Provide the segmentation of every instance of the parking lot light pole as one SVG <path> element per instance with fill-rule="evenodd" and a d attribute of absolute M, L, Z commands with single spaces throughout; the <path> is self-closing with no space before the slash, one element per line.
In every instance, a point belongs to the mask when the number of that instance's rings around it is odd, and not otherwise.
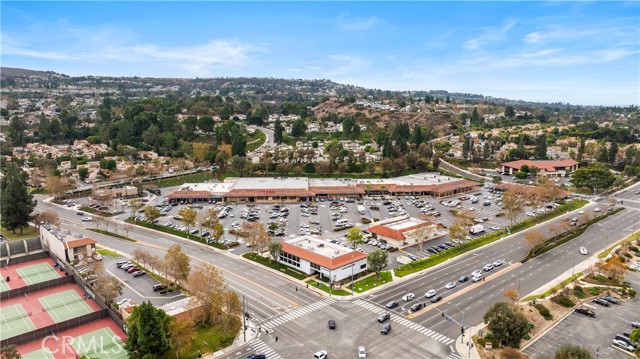
<path fill-rule="evenodd" d="M 464 323 L 464 311 L 457 305 L 450 301 L 447 303 L 454 306 L 462 313 L 461 332 L 461 343 L 463 343 L 464 339 L 464 330 L 465 332 Z"/>

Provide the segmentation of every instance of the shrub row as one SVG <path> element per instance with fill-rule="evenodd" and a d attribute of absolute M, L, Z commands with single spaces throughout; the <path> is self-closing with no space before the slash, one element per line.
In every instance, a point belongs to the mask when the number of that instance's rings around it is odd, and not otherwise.
<path fill-rule="evenodd" d="M 223 250 L 240 245 L 238 242 L 231 242 L 228 246 L 220 243 L 210 242 L 206 239 L 200 236 L 196 235 L 191 235 L 179 230 L 162 226 L 147 222 L 143 221 L 135 221 L 130 218 L 126 220 L 126 222 L 151 229 L 179 236 L 187 239 L 205 244 Z"/>
<path fill-rule="evenodd" d="M 534 308 L 535 307 L 543 317 L 544 319 L 549 321 L 553 320 L 553 317 L 549 310 L 543 305 L 541 304 L 535 304 Z"/>
<path fill-rule="evenodd" d="M 571 308 L 575 306 L 576 305 L 572 300 L 565 296 L 561 294 L 552 298 L 552 301 L 565 307 Z"/>

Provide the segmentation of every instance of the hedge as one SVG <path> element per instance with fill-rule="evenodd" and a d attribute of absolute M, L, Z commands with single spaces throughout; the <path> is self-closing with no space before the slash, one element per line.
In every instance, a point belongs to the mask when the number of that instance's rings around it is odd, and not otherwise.
<path fill-rule="evenodd" d="M 553 301 L 565 307 L 571 308 L 575 306 L 576 305 L 572 300 L 567 297 L 563 295 L 559 295 L 551 299 L 553 300 Z"/>
<path fill-rule="evenodd" d="M 534 306 L 539 312 L 543 317 L 544 319 L 549 321 L 553 320 L 553 317 L 549 310 L 543 305 L 541 304 L 535 304 Z"/>

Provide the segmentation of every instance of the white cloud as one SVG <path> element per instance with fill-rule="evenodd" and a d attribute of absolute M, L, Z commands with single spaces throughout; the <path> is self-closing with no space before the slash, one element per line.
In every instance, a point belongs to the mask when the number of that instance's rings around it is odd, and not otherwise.
<path fill-rule="evenodd" d="M 514 20 L 508 20 L 500 27 L 487 27 L 482 29 L 482 33 L 478 36 L 470 39 L 466 41 L 463 45 L 464 48 L 468 50 L 474 50 L 485 44 L 497 42 L 503 39 L 508 31 L 518 23 Z"/>
<path fill-rule="evenodd" d="M 349 18 L 345 15 L 341 15 L 338 19 L 338 24 L 339 28 L 343 30 L 354 31 L 359 31 L 368 30 L 382 24 L 384 21 L 375 16 L 372 16 L 364 18 Z"/>

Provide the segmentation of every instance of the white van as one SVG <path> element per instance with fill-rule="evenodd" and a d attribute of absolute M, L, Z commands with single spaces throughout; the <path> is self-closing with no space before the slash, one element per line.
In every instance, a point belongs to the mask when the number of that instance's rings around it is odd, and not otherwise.
<path fill-rule="evenodd" d="M 347 219 L 340 219 L 336 221 L 335 225 L 338 227 L 342 227 L 346 226 L 349 222 L 349 220 Z"/>

